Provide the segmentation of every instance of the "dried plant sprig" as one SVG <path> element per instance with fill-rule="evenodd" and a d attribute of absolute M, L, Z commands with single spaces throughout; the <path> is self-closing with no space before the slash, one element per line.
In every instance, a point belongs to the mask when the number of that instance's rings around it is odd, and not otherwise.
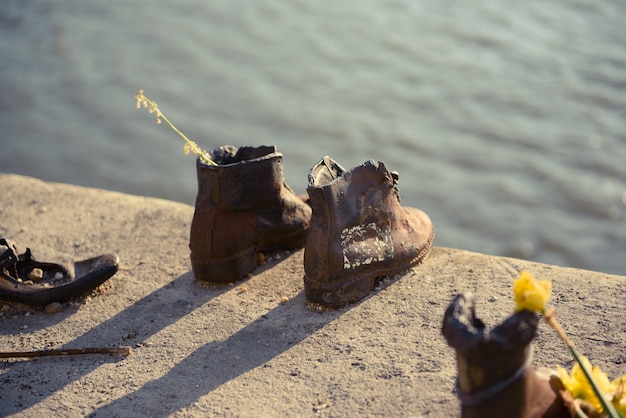
<path fill-rule="evenodd" d="M 165 121 L 179 136 L 185 140 L 185 144 L 183 148 L 184 155 L 187 155 L 191 152 L 199 157 L 205 164 L 212 165 L 218 165 L 208 157 L 208 153 L 202 149 L 193 141 L 188 138 L 169 121 L 161 112 L 156 102 L 152 101 L 145 96 L 142 89 L 140 89 L 135 96 L 137 109 L 140 109 L 141 107 L 148 108 L 150 114 L 155 112 L 157 124 L 161 124 L 161 121 Z"/>

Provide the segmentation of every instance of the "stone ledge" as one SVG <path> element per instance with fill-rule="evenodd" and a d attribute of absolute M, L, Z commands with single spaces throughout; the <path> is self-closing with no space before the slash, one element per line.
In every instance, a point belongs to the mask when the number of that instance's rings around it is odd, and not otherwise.
<path fill-rule="evenodd" d="M 625 373 L 626 360 L 624 291 L 625 277 L 437 247 L 423 264 L 387 282 L 362 302 L 336 311 L 318 311 L 307 307 L 303 293 L 303 251 L 282 254 L 254 272 L 250 278 L 233 286 L 213 288 L 200 285 L 189 272 L 188 233 L 194 207 L 180 203 L 70 185 L 45 182 L 20 175 L 0 174 L 0 234 L 32 249 L 38 260 L 65 262 L 113 251 L 120 256 L 122 268 L 96 295 L 76 303 L 66 303 L 60 313 L 50 315 L 41 310 L 12 310 L 1 319 L 0 351 L 132 345 L 133 354 L 124 358 L 96 355 L 3 361 L 0 373 L 0 412 L 22 416 L 82 416 L 95 413 L 99 416 L 375 416 L 415 416 L 446 417 L 458 414 L 458 403 L 453 390 L 456 373 L 455 356 L 439 332 L 444 311 L 456 293 L 471 292 L 476 296 L 478 317 L 493 327 L 513 310 L 512 280 L 522 268 L 532 271 L 536 277 L 553 280 L 552 306 L 556 307 L 561 323 L 580 350 L 612 377 Z M 542 321 L 536 341 L 535 366 L 572 365 L 568 350 Z"/>

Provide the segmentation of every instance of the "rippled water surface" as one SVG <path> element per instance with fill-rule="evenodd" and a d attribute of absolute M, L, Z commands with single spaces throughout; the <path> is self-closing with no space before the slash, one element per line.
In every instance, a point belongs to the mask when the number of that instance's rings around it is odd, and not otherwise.
<path fill-rule="evenodd" d="M 276 145 L 283 154 L 288 184 L 303 193 L 309 168 L 327 154 L 349 169 L 369 159 L 379 160 L 400 173 L 401 203 L 426 210 L 436 224 L 438 245 L 626 275 L 626 29 L 626 7 L 623 2 L 586 0 L 547 3 L 536 0 L 522 2 L 400 1 L 321 2 L 312 0 L 226 1 L 153 1 L 3 0 L 0 5 L 0 170 L 58 181 L 195 203 L 195 159 L 182 153 L 182 141 L 145 111 L 135 110 L 134 93 L 141 87 L 171 121 L 206 149 L 222 145 Z M 2 234 L 15 233 L 5 223 Z"/>

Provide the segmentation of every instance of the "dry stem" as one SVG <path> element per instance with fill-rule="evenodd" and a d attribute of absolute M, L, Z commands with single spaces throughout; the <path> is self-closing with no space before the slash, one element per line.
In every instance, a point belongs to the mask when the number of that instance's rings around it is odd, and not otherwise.
<path fill-rule="evenodd" d="M 113 354 L 125 356 L 129 355 L 132 352 L 131 347 L 119 347 L 115 348 L 105 347 L 87 347 L 89 348 L 67 349 L 59 349 L 41 350 L 18 352 L 0 352 L 0 358 L 31 358 L 48 356 L 67 355 L 96 354 Z"/>

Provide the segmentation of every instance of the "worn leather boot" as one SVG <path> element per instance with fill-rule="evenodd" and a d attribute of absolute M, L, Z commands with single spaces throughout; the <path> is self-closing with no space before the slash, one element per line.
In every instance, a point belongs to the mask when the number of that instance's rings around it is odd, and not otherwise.
<path fill-rule="evenodd" d="M 462 418 L 477 417 L 555 417 L 565 417 L 569 416 L 561 400 L 550 387 L 549 376 L 540 379 L 532 364 L 532 341 L 536 335 L 538 319 L 534 313 L 525 310 L 515 313 L 493 329 L 489 329 L 475 314 L 474 303 L 470 295 L 458 295 L 446 310 L 443 323 L 442 332 L 448 343 L 456 352 L 458 372 L 456 391 L 461 403 L 461 414 Z"/>
<path fill-rule="evenodd" d="M 309 172 L 309 185 L 307 189 L 313 213 L 304 256 L 305 276 L 304 280 L 307 302 L 333 307 L 339 307 L 362 299 L 374 288 L 376 277 L 392 275 L 402 272 L 422 261 L 430 250 L 434 237 L 434 228 L 428 216 L 418 209 L 400 206 L 397 184 L 397 173 L 390 172 L 382 162 L 369 161 L 351 170 L 347 171 L 329 157 L 325 157 Z"/>
<path fill-rule="evenodd" d="M 55 302 L 64 302 L 75 297 L 92 291 L 110 278 L 118 271 L 119 263 L 119 257 L 114 254 L 106 254 L 72 263 L 66 267 L 56 263 L 44 262 L 39 262 L 34 259 L 29 247 L 23 253 L 15 243 L 4 238 L 0 238 L 0 299 L 30 305 L 45 305 Z"/>
<path fill-rule="evenodd" d="M 312 210 L 302 199 L 298 198 L 285 182 L 283 173 L 282 156 L 273 146 L 241 147 L 224 146 L 212 151 L 209 157 L 218 164 L 213 166 L 197 161 L 198 191 L 190 235 L 191 264 L 196 279 L 217 283 L 229 283 L 239 280 L 257 267 L 257 252 L 298 249 L 304 247 Z"/>

